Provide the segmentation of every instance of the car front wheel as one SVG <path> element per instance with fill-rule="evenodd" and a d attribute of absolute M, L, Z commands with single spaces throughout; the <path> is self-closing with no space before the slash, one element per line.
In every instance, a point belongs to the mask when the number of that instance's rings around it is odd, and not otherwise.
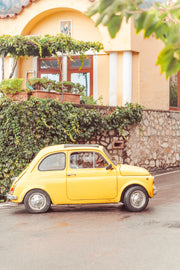
<path fill-rule="evenodd" d="M 50 207 L 51 203 L 50 197 L 49 196 L 45 191 L 36 189 L 37 190 L 32 190 L 27 193 L 24 200 L 24 205 L 27 211 L 31 213 L 43 213 L 47 212 Z"/>
<path fill-rule="evenodd" d="M 134 187 L 130 187 L 126 192 L 124 198 L 124 204 L 126 208 L 130 211 L 135 212 L 139 212 L 145 209 L 149 201 L 149 199 L 148 195 L 146 191 L 143 187 L 139 186 L 132 186 Z"/>

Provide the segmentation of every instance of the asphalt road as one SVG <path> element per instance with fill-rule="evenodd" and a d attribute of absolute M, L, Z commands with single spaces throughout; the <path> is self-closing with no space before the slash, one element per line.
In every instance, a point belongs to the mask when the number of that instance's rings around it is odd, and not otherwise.
<path fill-rule="evenodd" d="M 163 174 L 155 177 L 156 185 L 158 188 L 158 194 L 150 202 L 146 210 L 140 213 L 131 213 L 126 211 L 122 205 L 64 206 L 53 206 L 49 213 L 37 215 L 29 214 L 25 211 L 23 206 L 18 206 L 11 203 L 0 204 L 0 270 L 62 270 L 112 270 L 116 269 L 125 270 L 180 270 L 180 201 L 180 171 L 176 171 Z"/>

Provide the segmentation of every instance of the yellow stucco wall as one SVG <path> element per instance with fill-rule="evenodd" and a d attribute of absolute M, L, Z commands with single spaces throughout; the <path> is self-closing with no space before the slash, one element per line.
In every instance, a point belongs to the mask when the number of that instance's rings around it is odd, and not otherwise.
<path fill-rule="evenodd" d="M 60 20 L 72 20 L 72 38 L 88 41 L 99 41 L 103 43 L 107 55 L 98 55 L 98 96 L 103 96 L 103 101 L 106 106 L 108 104 L 109 96 L 109 53 L 113 51 L 118 52 L 118 93 L 117 95 L 118 105 L 122 105 L 122 87 L 123 51 L 132 51 L 133 55 L 133 59 L 132 86 L 133 86 L 132 97 L 132 102 L 138 102 L 148 108 L 153 109 L 169 109 L 169 83 L 164 76 L 160 74 L 160 68 L 156 66 L 157 56 L 162 47 L 161 42 L 152 38 L 144 40 L 142 34 L 136 36 L 132 23 L 126 24 L 124 21 L 121 29 L 115 39 L 111 39 L 106 28 L 101 25 L 95 28 L 95 23 L 96 17 L 88 18 L 85 14 L 86 10 L 92 3 L 88 0 L 80 0 L 76 1 L 72 0 L 39 0 L 39 1 L 32 3 L 29 7 L 25 8 L 23 12 L 15 18 L 0 19 L 0 35 L 5 34 L 38 35 L 49 34 L 54 35 L 60 32 Z M 19 67 L 18 76 L 25 78 L 27 70 L 32 70 L 32 58 L 28 60 L 19 60 Z"/>
<path fill-rule="evenodd" d="M 123 80 L 122 82 L 123 76 L 122 78 L 123 68 L 123 54 L 124 53 L 120 52 L 118 54 L 118 104 L 122 104 L 122 96 L 123 86 L 122 84 Z"/>
<path fill-rule="evenodd" d="M 132 41 L 132 51 L 138 52 L 136 61 L 139 63 L 133 67 L 133 77 L 135 81 L 134 75 L 138 74 L 139 86 L 138 85 L 139 91 L 139 96 L 138 103 L 143 104 L 146 108 L 155 109 L 160 109 L 165 110 L 169 109 L 169 80 L 166 80 L 165 75 L 161 75 L 160 66 L 157 66 L 156 64 L 158 56 L 163 47 L 163 45 L 161 41 L 155 39 L 155 37 L 151 37 L 145 40 L 142 32 L 137 35 L 132 25 L 131 37 Z M 134 89 L 135 90 L 136 86 Z"/>
<path fill-rule="evenodd" d="M 107 55 L 99 55 L 98 58 L 98 96 L 103 98 L 103 103 L 104 105 L 108 105 L 110 103 L 108 102 L 109 96 L 109 88 L 108 90 L 109 84 L 109 56 Z"/>
<path fill-rule="evenodd" d="M 132 86 L 133 84 L 132 89 L 133 89 L 132 94 L 132 102 L 135 103 L 140 103 L 140 76 L 139 71 L 140 73 L 139 64 L 139 53 L 133 52 L 133 67 L 132 82 Z"/>
<path fill-rule="evenodd" d="M 27 59 L 23 57 L 19 59 L 18 68 L 18 76 L 19 78 L 23 78 L 24 80 L 23 84 L 23 88 L 27 87 L 26 86 L 25 84 L 26 84 L 27 79 L 32 78 L 32 73 L 29 72 L 33 71 L 33 59 L 34 58 L 30 57 Z"/>
<path fill-rule="evenodd" d="M 34 25 L 29 32 L 28 35 L 42 35 L 46 34 L 55 35 L 60 32 L 60 20 L 72 20 L 72 37 L 76 39 L 87 41 L 91 40 L 93 41 L 97 41 L 102 40 L 100 31 L 94 25 L 93 21 L 88 18 L 83 14 L 77 11 L 76 12 L 72 10 L 67 9 L 65 10 L 58 9 L 54 14 L 47 15 L 38 22 L 38 24 Z"/>

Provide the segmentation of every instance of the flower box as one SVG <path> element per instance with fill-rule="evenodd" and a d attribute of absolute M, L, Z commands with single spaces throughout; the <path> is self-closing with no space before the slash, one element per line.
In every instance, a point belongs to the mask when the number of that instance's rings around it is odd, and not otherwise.
<path fill-rule="evenodd" d="M 18 101 L 25 101 L 29 100 L 29 94 L 31 93 L 27 92 L 16 92 L 18 93 L 10 94 L 6 94 L 6 97 L 10 98 L 11 100 Z"/>
<path fill-rule="evenodd" d="M 54 92 L 50 92 L 38 90 L 32 90 L 31 92 L 31 96 L 41 98 L 47 99 L 48 98 L 54 99 L 60 101 L 58 102 L 69 102 L 75 104 L 80 104 L 80 95 L 78 94 L 67 93 L 63 93 L 63 101 L 62 100 L 62 94 Z"/>

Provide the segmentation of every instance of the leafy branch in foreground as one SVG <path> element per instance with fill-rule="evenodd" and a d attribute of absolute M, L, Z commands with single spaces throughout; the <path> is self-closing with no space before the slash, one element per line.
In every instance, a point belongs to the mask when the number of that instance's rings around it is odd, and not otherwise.
<path fill-rule="evenodd" d="M 180 68 L 180 0 L 175 1 L 169 1 L 162 3 L 153 0 L 149 1 L 135 0 L 96 0 L 94 4 L 90 7 L 87 13 L 90 17 L 96 14 L 100 15 L 99 16 L 96 22 L 96 25 L 102 24 L 107 26 L 111 37 L 114 38 L 120 29 L 122 24 L 123 19 L 125 19 L 127 23 L 131 17 L 132 19 L 137 33 L 144 31 L 144 38 L 148 38 L 152 35 L 155 35 L 157 39 L 160 39 L 164 44 L 164 48 L 160 53 L 157 60 L 157 64 L 161 66 L 161 72 L 166 74 L 167 79 L 171 74 L 175 74 Z"/>

